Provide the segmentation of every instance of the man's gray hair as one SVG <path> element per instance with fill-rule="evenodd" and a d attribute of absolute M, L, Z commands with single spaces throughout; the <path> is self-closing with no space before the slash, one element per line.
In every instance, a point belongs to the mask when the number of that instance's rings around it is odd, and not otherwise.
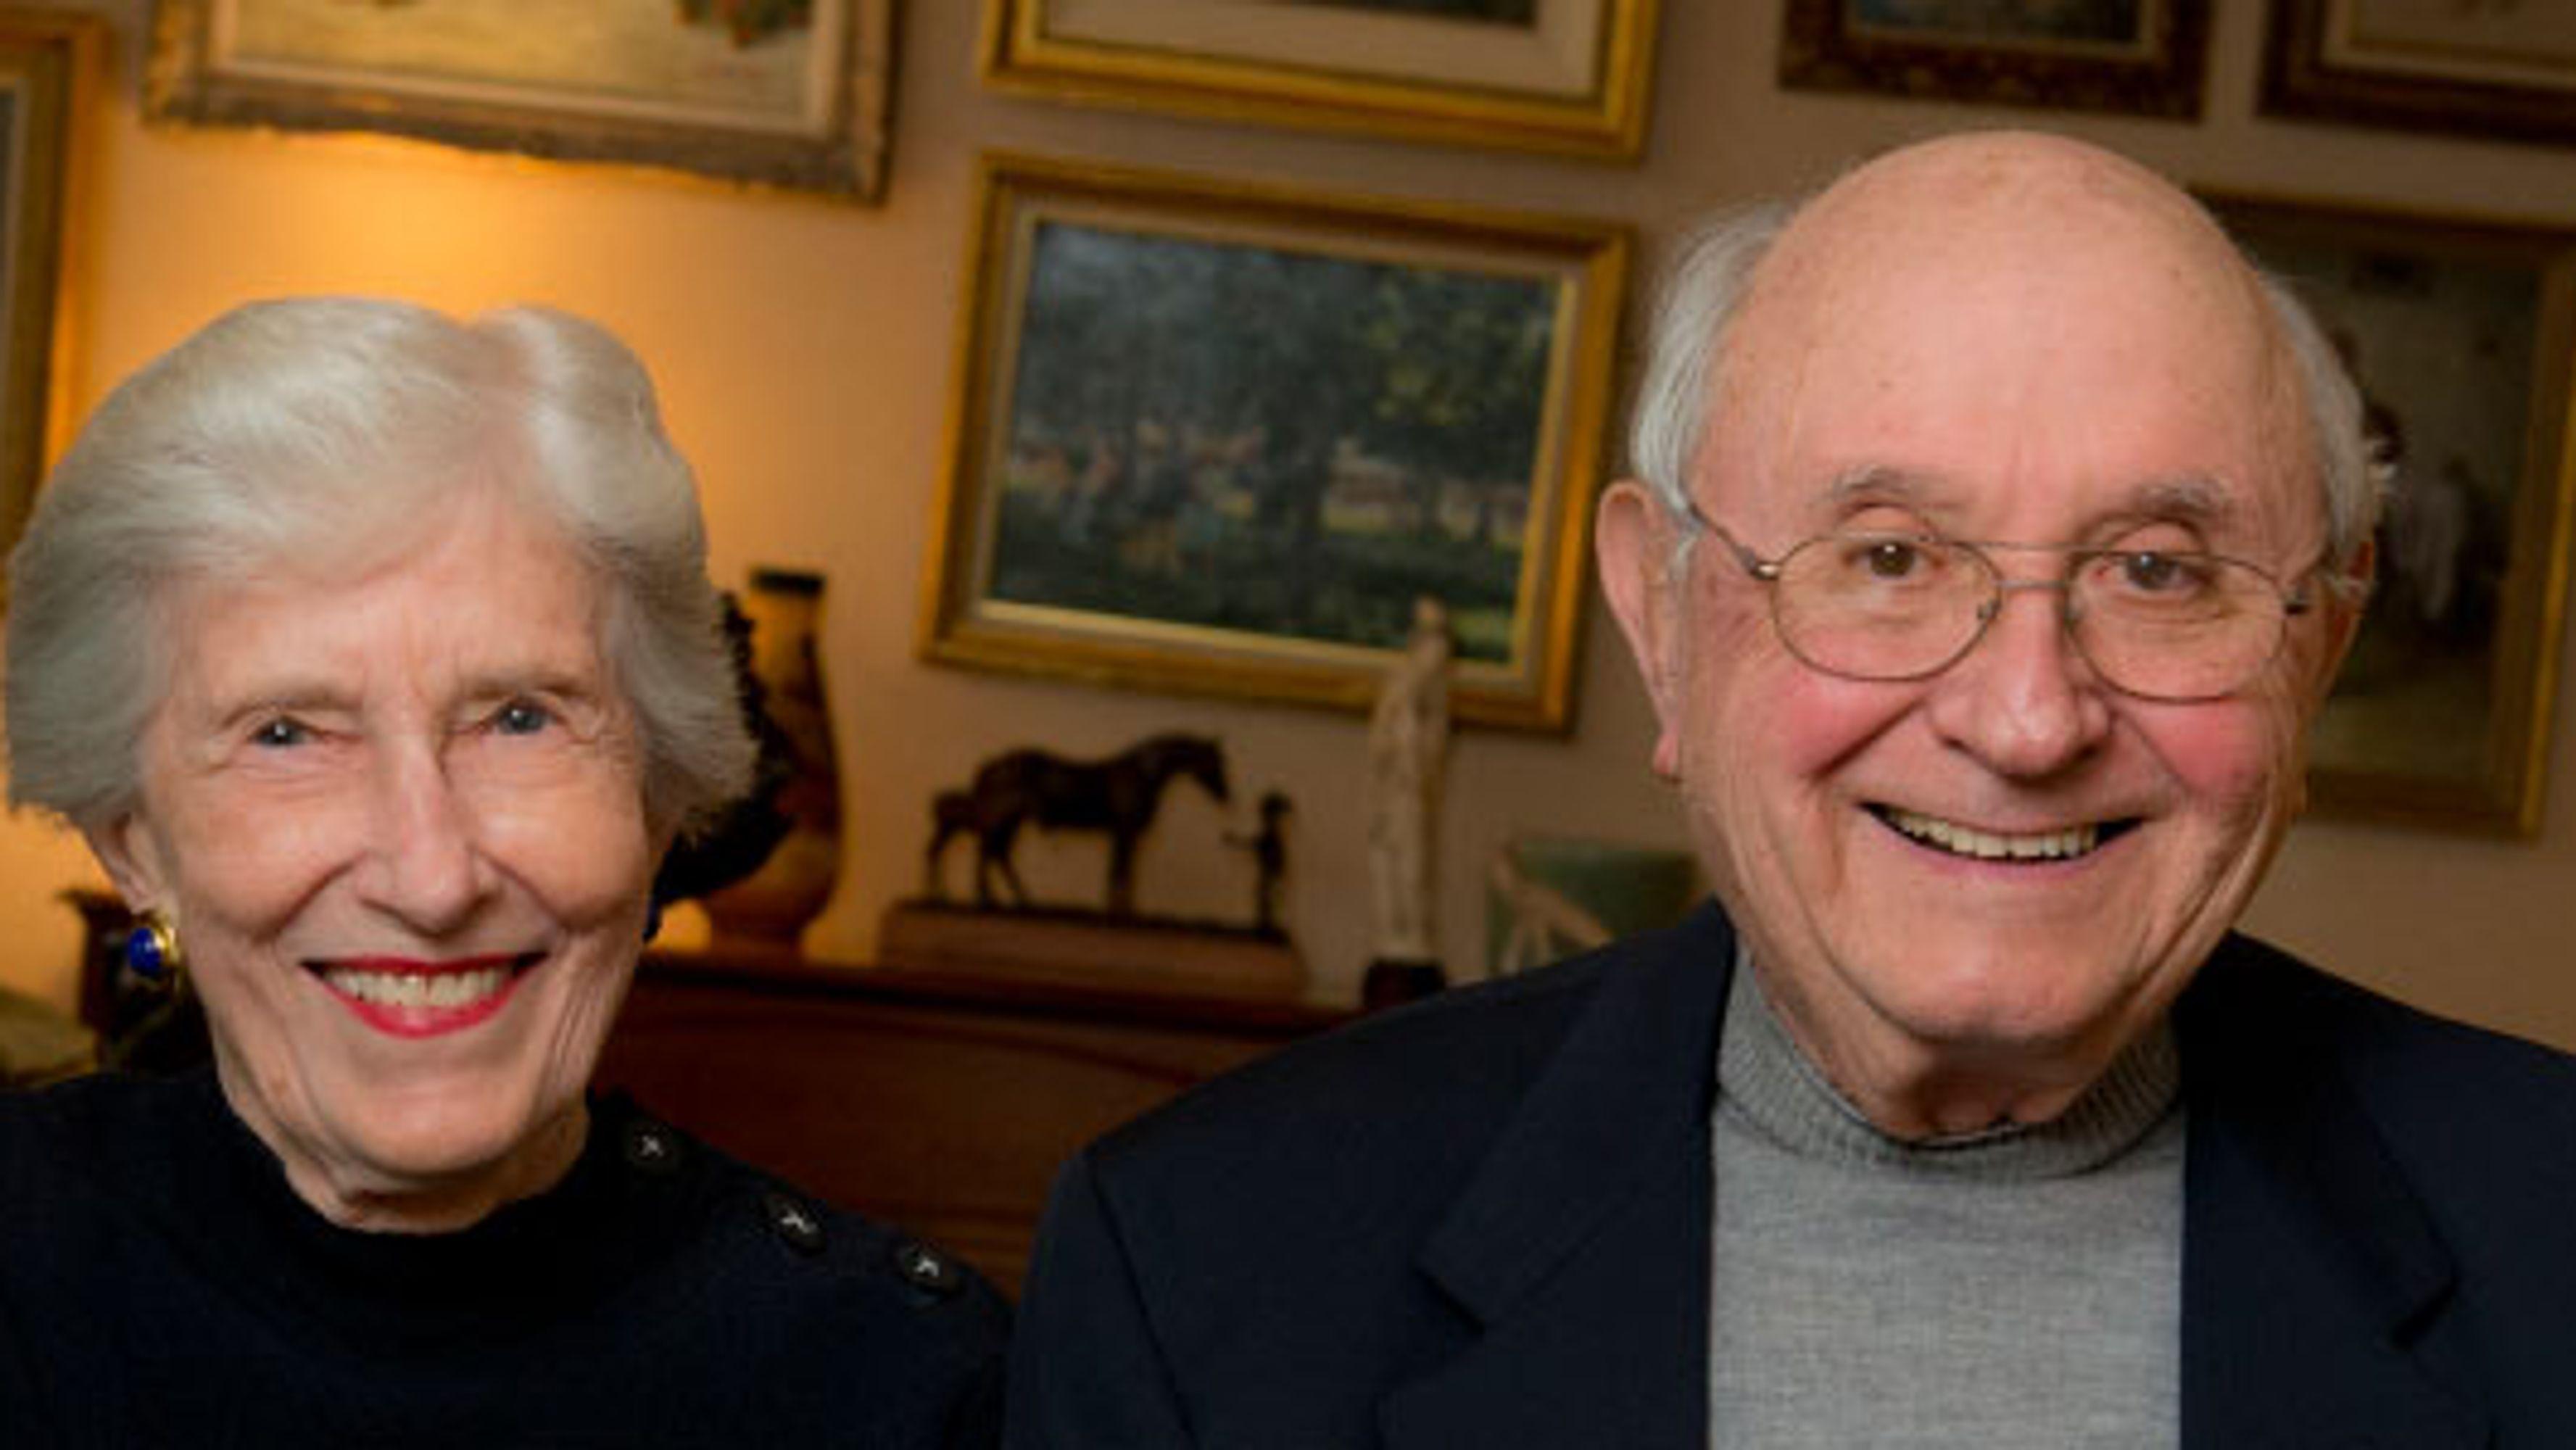
<path fill-rule="evenodd" d="M 138 804 L 141 735 L 162 702 L 170 672 L 167 602 L 175 585 L 241 582 L 297 561 L 386 559 L 461 487 L 489 486 L 561 531 L 602 590 L 600 653 L 638 722 L 647 819 L 687 831 L 748 787 L 754 747 L 743 719 L 691 470 L 664 434 L 649 376 L 627 348 L 598 326 L 548 309 L 512 308 L 462 323 L 406 302 L 315 297 L 251 304 L 223 316 L 131 377 L 105 400 L 53 474 L 9 563 L 5 697 L 11 803 L 49 810 L 86 829 L 110 825 Z"/>
<path fill-rule="evenodd" d="M 1706 435 L 1726 356 L 1725 339 L 1749 294 L 1758 266 L 1806 202 L 1766 201 L 1721 215 L 1686 238 L 1669 265 L 1654 316 L 1630 431 L 1630 467 L 1679 519 L 1686 519 L 1691 478 Z M 2320 477 L 2328 528 L 2327 579 L 2339 583 L 2376 526 L 2381 507 L 2385 471 L 2366 437 L 2362 399 L 2332 341 L 2287 283 L 2256 268 L 2255 276 L 2299 376 Z M 1686 549 L 1696 531 L 1685 529 L 1681 543 Z"/>

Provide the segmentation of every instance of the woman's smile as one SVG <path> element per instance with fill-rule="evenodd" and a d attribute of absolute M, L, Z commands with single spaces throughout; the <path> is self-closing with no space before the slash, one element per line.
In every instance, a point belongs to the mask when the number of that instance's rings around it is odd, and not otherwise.
<path fill-rule="evenodd" d="M 405 958 L 372 956 L 308 960 L 307 966 L 357 1019 L 374 1029 L 397 1037 L 433 1037 L 463 1031 L 487 1021 L 505 1006 L 525 972 L 543 960 L 545 953 L 533 951 L 514 955 L 489 955 L 434 962 Z"/>

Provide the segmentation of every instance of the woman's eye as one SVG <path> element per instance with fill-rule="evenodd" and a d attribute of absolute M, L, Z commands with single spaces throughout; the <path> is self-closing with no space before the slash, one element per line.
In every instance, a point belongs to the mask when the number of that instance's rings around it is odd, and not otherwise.
<path fill-rule="evenodd" d="M 499 733 L 507 735 L 531 735 L 543 732 L 553 721 L 553 714 L 543 706 L 524 700 L 513 700 L 500 707 L 492 718 L 492 726 Z"/>
<path fill-rule="evenodd" d="M 267 749 L 289 748 L 307 743 L 312 737 L 311 731 L 299 721 L 281 717 L 265 721 L 253 730 L 250 738 L 253 745 Z"/>

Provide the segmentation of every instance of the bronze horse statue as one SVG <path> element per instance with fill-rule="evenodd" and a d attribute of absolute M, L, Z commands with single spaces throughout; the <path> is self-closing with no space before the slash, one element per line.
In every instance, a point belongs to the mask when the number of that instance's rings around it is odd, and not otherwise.
<path fill-rule="evenodd" d="M 962 833 L 976 841 L 976 902 L 983 909 L 997 906 L 996 878 L 1014 906 L 1028 906 L 1028 895 L 1010 860 L 1018 833 L 1026 823 L 1047 830 L 1099 831 L 1108 838 L 1107 911 L 1115 917 L 1134 914 L 1134 853 L 1158 810 L 1164 788 L 1175 776 L 1195 780 L 1220 804 L 1228 799 L 1228 785 L 1220 743 L 1204 736 L 1175 733 L 1154 736 L 1104 761 L 1073 761 L 1034 747 L 1011 751 L 981 765 L 967 790 L 941 792 L 932 803 L 934 830 L 925 860 L 935 896 L 940 858 L 949 841 Z"/>

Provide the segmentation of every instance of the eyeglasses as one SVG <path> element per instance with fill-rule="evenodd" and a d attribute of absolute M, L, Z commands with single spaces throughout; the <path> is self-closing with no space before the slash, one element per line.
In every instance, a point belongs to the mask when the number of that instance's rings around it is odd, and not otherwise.
<path fill-rule="evenodd" d="M 2081 656 L 2106 684 L 2132 696 L 2175 703 L 2226 697 L 2253 680 L 2278 652 L 2290 617 L 2311 611 L 2314 601 L 2254 564 L 2204 552 L 1957 541 L 1929 534 L 1869 531 L 1813 536 L 1772 561 L 1763 559 L 1693 504 L 1685 505 L 1691 522 L 1721 539 L 1752 579 L 1769 586 L 1772 621 L 1783 644 L 1800 661 L 1826 674 L 1863 681 L 1907 681 L 1936 676 L 1969 653 L 1993 621 L 2010 591 L 2055 590 L 2062 594 L 2061 618 Z M 2059 554 L 2068 561 L 2062 578 L 2008 580 L 1991 556 L 2000 551 Z"/>

